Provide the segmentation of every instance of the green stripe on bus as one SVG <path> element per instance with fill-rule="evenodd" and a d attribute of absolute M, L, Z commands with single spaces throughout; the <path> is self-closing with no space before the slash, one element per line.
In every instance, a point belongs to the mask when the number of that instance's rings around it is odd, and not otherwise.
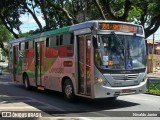
<path fill-rule="evenodd" d="M 66 32 L 68 32 L 70 28 L 69 26 L 67 27 L 60 28 L 56 30 L 53 30 L 42 33 L 42 36 L 45 36 L 54 34 L 58 34 Z"/>
<path fill-rule="evenodd" d="M 46 32 L 40 33 L 34 35 L 28 36 L 27 35 L 26 40 L 40 38 L 38 37 L 46 36 L 54 34 L 58 34 L 66 32 L 68 32 L 70 28 L 70 26 L 68 26 L 66 27 L 60 28 L 55 30 L 51 30 Z"/>

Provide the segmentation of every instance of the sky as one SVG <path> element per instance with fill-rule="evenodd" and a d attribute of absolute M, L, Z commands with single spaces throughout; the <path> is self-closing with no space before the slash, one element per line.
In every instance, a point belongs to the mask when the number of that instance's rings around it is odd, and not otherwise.
<path fill-rule="evenodd" d="M 38 28 L 38 26 L 35 21 L 31 15 L 25 14 L 26 15 L 22 15 L 20 18 L 20 21 L 23 23 L 20 27 L 20 28 L 22 32 L 23 33 L 31 31 L 29 30 L 34 30 Z M 45 24 L 45 22 L 42 17 L 41 14 L 39 14 L 37 15 L 38 19 L 42 25 L 43 27 Z"/>
<path fill-rule="evenodd" d="M 160 42 L 160 26 L 159 28 L 154 34 L 154 38 L 155 40 L 159 40 Z M 153 40 L 153 36 L 152 34 L 150 37 L 147 38 Z"/>
<path fill-rule="evenodd" d="M 37 29 L 38 27 L 38 26 L 33 18 L 29 13 L 29 15 L 27 14 L 23 15 L 22 15 L 20 19 L 21 20 L 23 24 L 20 26 L 22 33 L 28 32 L 28 31 Z M 40 21 L 43 27 L 44 25 L 45 27 L 45 21 L 43 19 L 41 14 L 37 14 L 39 22 Z M 155 40 L 160 40 L 160 27 L 155 33 L 155 34 L 154 37 L 155 35 Z M 153 39 L 153 35 L 152 34 L 150 37 L 147 38 L 152 40 Z"/>

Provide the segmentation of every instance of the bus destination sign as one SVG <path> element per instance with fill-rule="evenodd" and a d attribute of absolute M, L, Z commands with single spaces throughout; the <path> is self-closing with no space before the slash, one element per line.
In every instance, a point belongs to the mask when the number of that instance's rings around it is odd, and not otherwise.
<path fill-rule="evenodd" d="M 131 25 L 127 24 L 117 23 L 99 23 L 99 30 L 112 30 L 116 31 L 131 32 L 139 34 L 142 34 L 143 33 L 142 28 L 143 27 Z"/>

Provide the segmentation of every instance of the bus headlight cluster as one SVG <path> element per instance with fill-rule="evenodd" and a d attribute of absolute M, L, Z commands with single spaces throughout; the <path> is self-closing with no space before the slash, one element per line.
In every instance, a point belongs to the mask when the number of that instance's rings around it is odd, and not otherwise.
<path fill-rule="evenodd" d="M 102 84 L 105 85 L 107 84 L 107 81 L 106 81 L 101 78 L 97 78 L 96 76 L 96 83 Z"/>

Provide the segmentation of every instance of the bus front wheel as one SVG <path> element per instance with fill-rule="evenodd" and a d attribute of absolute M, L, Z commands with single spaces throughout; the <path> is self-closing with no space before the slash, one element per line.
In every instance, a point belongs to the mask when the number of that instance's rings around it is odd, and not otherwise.
<path fill-rule="evenodd" d="M 63 92 L 64 96 L 69 102 L 73 102 L 75 99 L 74 90 L 73 85 L 70 79 L 66 79 L 64 82 L 63 87 Z"/>

